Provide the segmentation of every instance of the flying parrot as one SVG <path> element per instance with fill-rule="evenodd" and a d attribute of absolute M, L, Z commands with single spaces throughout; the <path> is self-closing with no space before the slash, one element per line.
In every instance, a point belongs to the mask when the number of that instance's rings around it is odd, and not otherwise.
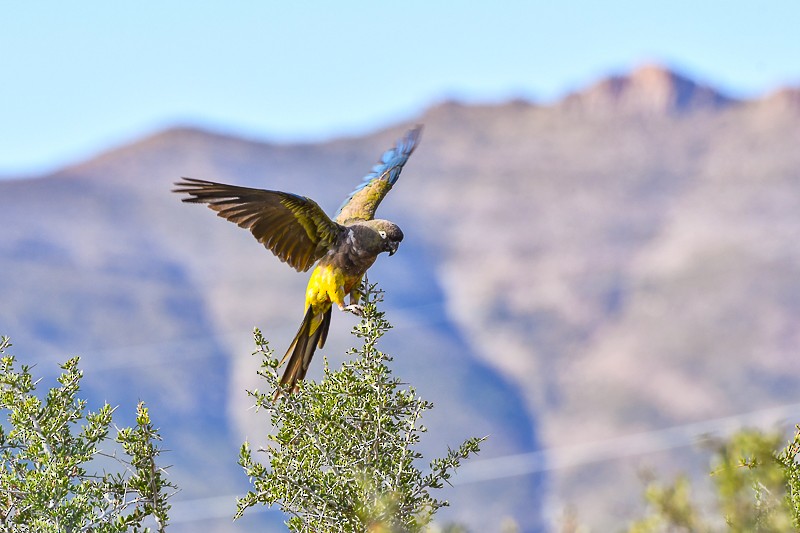
<path fill-rule="evenodd" d="M 401 229 L 390 221 L 374 218 L 377 207 L 398 179 L 404 165 L 420 139 L 421 126 L 417 126 L 397 141 L 396 145 L 384 153 L 380 160 L 346 200 L 333 220 L 310 198 L 290 193 L 229 185 L 185 177 L 175 183 L 174 192 L 190 195 L 183 202 L 206 204 L 220 216 L 252 232 L 255 238 L 280 259 L 302 273 L 316 265 L 307 284 L 303 320 L 281 363 L 289 359 L 274 398 L 286 391 L 295 392 L 298 381 L 304 379 L 315 350 L 324 346 L 330 326 L 332 303 L 341 310 L 361 314 L 358 288 L 364 275 L 380 253 L 394 254 L 403 238 Z M 350 305 L 345 305 L 345 295 L 350 297 Z"/>

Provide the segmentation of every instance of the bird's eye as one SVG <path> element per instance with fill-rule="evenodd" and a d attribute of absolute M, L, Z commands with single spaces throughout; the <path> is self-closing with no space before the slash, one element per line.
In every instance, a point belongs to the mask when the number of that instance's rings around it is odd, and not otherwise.
<path fill-rule="evenodd" d="M 386 232 L 381 230 L 380 232 L 379 230 L 379 234 L 382 239 L 386 239 L 387 238 L 387 234 Z"/>

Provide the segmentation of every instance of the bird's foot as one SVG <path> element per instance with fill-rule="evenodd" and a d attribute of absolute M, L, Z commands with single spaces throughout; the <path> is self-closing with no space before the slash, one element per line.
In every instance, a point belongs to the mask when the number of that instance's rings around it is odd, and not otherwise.
<path fill-rule="evenodd" d="M 355 304 L 351 304 L 340 309 L 344 311 L 350 312 L 354 314 L 359 317 L 363 317 L 364 313 L 364 309 L 361 305 Z"/>

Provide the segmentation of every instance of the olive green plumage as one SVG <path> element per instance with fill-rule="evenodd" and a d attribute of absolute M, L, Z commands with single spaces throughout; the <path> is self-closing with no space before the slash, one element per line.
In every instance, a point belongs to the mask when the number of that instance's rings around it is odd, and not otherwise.
<path fill-rule="evenodd" d="M 377 207 L 398 179 L 401 170 L 416 146 L 422 127 L 415 127 L 399 140 L 395 147 L 384 153 L 380 161 L 347 199 L 334 219 L 329 218 L 316 202 L 306 197 L 284 192 L 229 185 L 187 177 L 176 183 L 175 192 L 189 195 L 183 202 L 206 204 L 220 216 L 250 231 L 254 237 L 281 260 L 301 272 L 318 263 L 311 276 L 306 293 L 304 319 L 284 358 L 289 359 L 276 396 L 285 390 L 293 391 L 298 381 L 304 378 L 316 348 L 324 345 L 329 328 L 332 303 L 342 310 L 359 313 L 357 288 L 364 274 L 382 252 L 395 253 L 403 237 L 402 230 L 392 222 L 374 218 Z M 345 307 L 344 299 L 349 293 L 351 304 Z"/>

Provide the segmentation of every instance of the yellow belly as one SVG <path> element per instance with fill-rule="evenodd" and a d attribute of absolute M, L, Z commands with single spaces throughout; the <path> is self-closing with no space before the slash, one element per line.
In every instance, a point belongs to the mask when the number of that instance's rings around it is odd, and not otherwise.
<path fill-rule="evenodd" d="M 312 306 L 314 317 L 311 332 L 315 331 L 322 319 L 322 315 L 334 304 L 343 306 L 345 297 L 360 281 L 361 276 L 346 276 L 344 272 L 330 265 L 319 265 L 313 270 L 307 286 L 305 304 L 305 310 Z"/>

